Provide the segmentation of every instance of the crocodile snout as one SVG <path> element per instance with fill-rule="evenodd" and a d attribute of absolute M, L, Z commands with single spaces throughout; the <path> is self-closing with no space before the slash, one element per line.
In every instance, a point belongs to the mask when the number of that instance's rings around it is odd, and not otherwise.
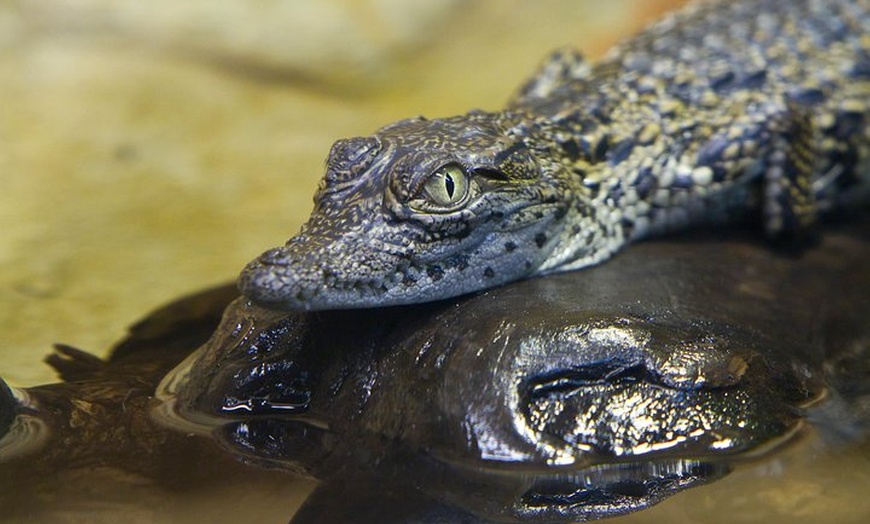
<path fill-rule="evenodd" d="M 399 261 L 393 256 L 373 246 L 364 239 L 353 235 L 337 238 L 303 234 L 292 239 L 285 246 L 269 249 L 245 267 L 239 278 L 239 288 L 246 297 L 263 306 L 275 309 L 294 310 L 344 309 L 350 307 L 371 307 L 377 305 L 393 283 L 390 277 Z"/>
<path fill-rule="evenodd" d="M 273 252 L 278 250 L 271 250 L 257 259 L 248 264 L 241 273 L 239 280 L 239 288 L 244 295 L 255 302 L 268 307 L 274 307 L 282 309 L 307 309 L 306 304 L 316 293 L 321 284 L 306 276 L 304 272 L 299 271 L 303 266 L 296 264 L 289 258 L 280 258 Z"/>

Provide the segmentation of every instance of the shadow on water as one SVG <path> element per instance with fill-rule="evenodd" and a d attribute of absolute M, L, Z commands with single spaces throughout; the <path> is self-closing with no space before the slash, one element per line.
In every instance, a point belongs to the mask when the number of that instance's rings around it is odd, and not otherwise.
<path fill-rule="evenodd" d="M 828 231 L 820 245 L 798 256 L 782 256 L 743 232 L 712 239 L 692 235 L 636 245 L 604 265 L 584 271 L 530 280 L 465 298 L 408 308 L 287 315 L 264 310 L 237 299 L 232 285 L 176 301 L 136 324 L 106 362 L 64 345 L 47 358 L 64 382 L 21 390 L 0 389 L 0 426 L 8 433 L 0 445 L 0 521 L 116 521 L 173 520 L 187 514 L 214 522 L 250 521 L 307 523 L 568 522 L 632 512 L 626 521 L 719 522 L 860 522 L 870 513 L 870 505 L 856 489 L 870 473 L 870 450 L 865 436 L 870 418 L 867 347 L 870 343 L 870 247 L 867 220 Z"/>

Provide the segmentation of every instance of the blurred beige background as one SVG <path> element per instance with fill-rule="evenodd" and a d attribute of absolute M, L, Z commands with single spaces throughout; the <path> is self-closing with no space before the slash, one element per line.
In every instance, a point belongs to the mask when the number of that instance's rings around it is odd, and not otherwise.
<path fill-rule="evenodd" d="M 547 52 L 556 46 L 575 45 L 592 58 L 681 0 L 534 0 L 425 0 L 318 0 L 229 2 L 156 0 L 148 2 L 105 0 L 0 0 L 0 376 L 21 387 L 54 380 L 51 371 L 40 362 L 55 341 L 102 354 L 145 312 L 182 294 L 234 278 L 246 261 L 291 236 L 307 216 L 326 153 L 334 139 L 368 133 L 389 121 L 414 115 L 443 116 L 475 108 L 498 109 Z"/>

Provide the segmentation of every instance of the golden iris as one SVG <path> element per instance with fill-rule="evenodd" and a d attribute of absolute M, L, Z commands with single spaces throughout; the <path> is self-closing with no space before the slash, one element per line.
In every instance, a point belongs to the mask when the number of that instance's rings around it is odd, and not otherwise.
<path fill-rule="evenodd" d="M 461 167 L 455 164 L 449 164 L 439 169 L 431 175 L 424 185 L 424 192 L 428 200 L 433 204 L 442 207 L 452 207 L 463 201 L 467 194 L 469 189 L 468 178 Z"/>

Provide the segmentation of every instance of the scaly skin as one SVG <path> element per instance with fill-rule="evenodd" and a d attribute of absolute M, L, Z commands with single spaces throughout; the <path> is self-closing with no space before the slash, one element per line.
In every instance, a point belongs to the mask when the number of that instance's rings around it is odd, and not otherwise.
<path fill-rule="evenodd" d="M 867 200 L 870 182 L 870 0 L 737 0 L 696 4 L 664 20 L 614 50 L 594 67 L 571 51 L 556 52 L 502 113 L 473 112 L 452 118 L 404 120 L 378 130 L 372 137 L 339 140 L 332 148 L 311 216 L 298 235 L 250 263 L 241 274 L 240 286 L 246 297 L 270 307 L 292 310 L 358 308 L 426 302 L 477 291 L 527 277 L 580 268 L 603 261 L 631 240 L 703 223 L 725 223 L 757 214 L 770 238 L 799 241 L 825 211 Z"/>

